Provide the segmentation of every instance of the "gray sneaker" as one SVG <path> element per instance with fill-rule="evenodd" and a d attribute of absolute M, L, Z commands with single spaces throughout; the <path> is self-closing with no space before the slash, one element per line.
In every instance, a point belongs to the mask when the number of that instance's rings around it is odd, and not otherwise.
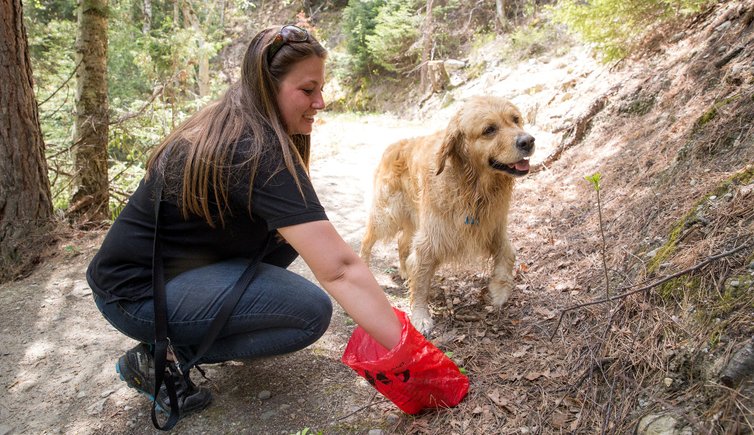
<path fill-rule="evenodd" d="M 151 400 L 154 400 L 153 394 L 155 382 L 154 358 L 148 346 L 141 343 L 120 357 L 116 365 L 116 371 L 122 380 L 126 382 L 128 386 L 135 389 L 146 396 Z M 201 410 L 207 407 L 212 401 L 211 392 L 205 388 L 198 387 L 190 380 L 179 374 L 175 363 L 167 361 L 167 367 L 178 381 L 176 387 L 180 416 Z M 171 409 L 168 392 L 163 383 L 157 396 L 156 407 L 161 413 L 169 414 Z"/>

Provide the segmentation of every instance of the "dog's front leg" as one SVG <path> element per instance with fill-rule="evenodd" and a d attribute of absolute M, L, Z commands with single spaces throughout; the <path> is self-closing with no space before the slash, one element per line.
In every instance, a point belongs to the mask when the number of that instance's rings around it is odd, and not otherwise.
<path fill-rule="evenodd" d="M 413 251 L 409 256 L 407 262 L 407 266 L 409 274 L 409 283 L 411 318 L 412 324 L 424 335 L 428 334 L 432 329 L 434 325 L 429 308 L 429 297 L 431 293 L 431 281 L 437 267 L 437 261 L 434 256 L 420 246 L 418 248 L 415 246 Z"/>
<path fill-rule="evenodd" d="M 515 260 L 515 253 L 513 247 L 508 239 L 504 236 L 502 245 L 494 256 L 494 264 L 491 279 L 489 285 L 489 302 L 496 307 L 500 307 L 508 301 L 514 287 L 513 268 Z"/>

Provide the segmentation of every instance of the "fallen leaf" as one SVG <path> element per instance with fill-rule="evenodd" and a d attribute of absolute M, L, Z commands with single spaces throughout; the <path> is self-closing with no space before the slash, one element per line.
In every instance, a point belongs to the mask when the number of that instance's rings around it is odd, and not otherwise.
<path fill-rule="evenodd" d="M 576 431 L 580 424 L 581 419 L 581 415 L 580 413 L 576 415 L 576 419 L 572 422 L 571 423 L 570 428 L 569 428 L 572 433 Z"/>
<path fill-rule="evenodd" d="M 568 423 L 570 419 L 569 415 L 559 411 L 555 411 L 552 416 L 550 420 L 550 425 L 556 429 L 563 429 Z"/>
<path fill-rule="evenodd" d="M 507 399 L 500 396 L 500 392 L 499 389 L 496 389 L 486 395 L 497 405 L 503 407 L 507 405 L 508 403 Z"/>
<path fill-rule="evenodd" d="M 535 313 L 540 315 L 544 317 L 548 320 L 553 318 L 557 315 L 555 313 L 543 307 L 535 307 L 534 310 Z"/>
<path fill-rule="evenodd" d="M 529 345 L 525 346 L 524 346 L 520 349 L 512 354 L 511 356 L 515 358 L 519 358 L 525 355 L 530 348 L 532 346 L 527 346 Z"/>
<path fill-rule="evenodd" d="M 569 407 L 570 408 L 580 409 L 582 405 L 582 403 L 579 399 L 569 396 L 567 396 L 563 398 L 563 403 Z"/>
<path fill-rule="evenodd" d="M 541 377 L 545 377 L 549 378 L 550 376 L 550 372 L 548 368 L 547 370 L 546 370 L 542 372 L 530 372 L 525 375 L 524 378 L 530 381 L 533 381 Z"/>

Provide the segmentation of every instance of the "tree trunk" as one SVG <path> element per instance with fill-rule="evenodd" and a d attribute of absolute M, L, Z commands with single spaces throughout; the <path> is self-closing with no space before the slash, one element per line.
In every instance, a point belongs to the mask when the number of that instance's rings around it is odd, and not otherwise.
<path fill-rule="evenodd" d="M 209 48 L 207 44 L 198 18 L 188 0 L 183 3 L 183 11 L 184 21 L 186 25 L 191 27 L 197 38 L 197 61 L 198 65 L 197 78 L 198 92 L 201 97 L 209 95 L 210 91 L 209 53 Z"/>
<path fill-rule="evenodd" d="M 422 32 L 422 53 L 420 73 L 420 89 L 422 93 L 426 92 L 430 81 L 428 75 L 428 63 L 431 59 L 432 36 L 433 26 L 433 19 L 432 15 L 433 7 L 433 0 L 427 0 L 426 9 L 426 14 Z"/>
<path fill-rule="evenodd" d="M 0 283 L 15 278 L 27 272 L 38 259 L 43 243 L 48 240 L 52 213 L 51 196 L 45 156 L 45 147 L 40 128 L 38 111 L 33 88 L 33 79 L 23 18 L 23 9 L 20 0 L 0 0 L 0 39 L 3 43 L 0 47 L 0 135 Z"/>
<path fill-rule="evenodd" d="M 152 7 L 152 0 L 143 0 L 143 14 L 142 33 L 146 35 L 151 31 L 152 21 L 153 16 Z"/>
<path fill-rule="evenodd" d="M 103 220 L 109 218 L 109 192 L 107 152 L 109 122 L 107 84 L 107 26 L 108 0 L 79 0 L 78 31 L 76 46 L 76 61 L 81 63 L 77 73 L 76 114 L 74 128 L 75 171 L 73 185 L 75 190 L 68 211 L 70 216 L 84 222 Z"/>
<path fill-rule="evenodd" d="M 496 15 L 497 21 L 499 25 L 502 30 L 506 30 L 508 25 L 507 21 L 505 4 L 505 0 L 496 0 Z"/>

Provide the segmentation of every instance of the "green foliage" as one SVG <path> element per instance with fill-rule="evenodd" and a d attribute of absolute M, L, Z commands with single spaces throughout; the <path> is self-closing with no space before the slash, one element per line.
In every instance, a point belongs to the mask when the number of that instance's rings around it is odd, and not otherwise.
<path fill-rule="evenodd" d="M 564 0 L 559 2 L 552 9 L 554 21 L 568 25 L 571 30 L 579 34 L 587 42 L 594 44 L 606 61 L 621 59 L 633 50 L 646 32 L 657 24 L 698 12 L 711 0 L 596 0 L 588 2 L 577 0 Z"/>
<path fill-rule="evenodd" d="M 349 0 L 348 6 L 343 10 L 343 29 L 346 36 L 346 51 L 350 56 L 348 68 L 352 71 L 358 73 L 363 73 L 367 71 L 372 63 L 371 58 L 368 48 L 367 37 L 374 34 L 374 30 L 377 24 L 376 19 L 380 9 L 386 2 L 386 0 Z"/>
<path fill-rule="evenodd" d="M 379 9 L 375 21 L 374 32 L 365 36 L 368 52 L 374 63 L 388 71 L 397 72 L 411 68 L 417 63 L 420 53 L 414 43 L 420 36 L 420 28 L 423 17 L 416 14 L 416 2 L 411 0 L 389 0 Z"/>
<path fill-rule="evenodd" d="M 211 59 L 227 41 L 222 25 L 218 8 L 205 8 L 198 2 L 190 0 L 182 6 L 192 8 L 200 25 L 198 29 L 186 20 L 185 14 L 174 15 L 174 2 L 153 1 L 151 26 L 144 29 L 143 2 L 135 0 L 110 3 L 108 18 L 108 85 L 110 120 L 108 151 L 111 186 L 111 212 L 115 217 L 142 176 L 148 153 L 182 120 L 216 96 L 217 92 L 202 98 L 198 97 L 198 59 L 200 53 Z M 24 5 L 24 13 L 34 77 L 36 99 L 39 104 L 40 122 L 45 142 L 54 208 L 67 209 L 72 181 L 73 161 L 75 148 L 72 142 L 76 83 L 75 42 L 77 30 L 76 3 L 48 0 L 35 0 Z M 226 21 L 243 14 L 255 6 L 243 0 L 226 2 Z M 220 74 L 211 74 L 210 90 L 224 89 Z"/>
<path fill-rule="evenodd" d="M 343 12 L 343 26 L 346 37 L 346 50 L 350 59 L 345 68 L 352 74 L 368 75 L 376 69 L 392 72 L 400 71 L 415 66 L 419 53 L 415 46 L 420 35 L 420 28 L 423 17 L 416 12 L 419 6 L 418 0 L 350 0 Z"/>
<path fill-rule="evenodd" d="M 510 31 L 509 36 L 510 43 L 504 48 L 502 54 L 503 58 L 512 62 L 517 63 L 524 59 L 535 57 L 547 53 L 558 54 L 562 52 L 564 48 L 569 47 L 571 38 L 560 28 L 554 24 L 551 20 L 534 18 L 525 23 L 514 28 Z"/>
<path fill-rule="evenodd" d="M 591 184 L 595 191 L 599 192 L 600 190 L 600 186 L 601 174 L 598 172 L 590 176 L 585 176 L 584 178 Z"/>

